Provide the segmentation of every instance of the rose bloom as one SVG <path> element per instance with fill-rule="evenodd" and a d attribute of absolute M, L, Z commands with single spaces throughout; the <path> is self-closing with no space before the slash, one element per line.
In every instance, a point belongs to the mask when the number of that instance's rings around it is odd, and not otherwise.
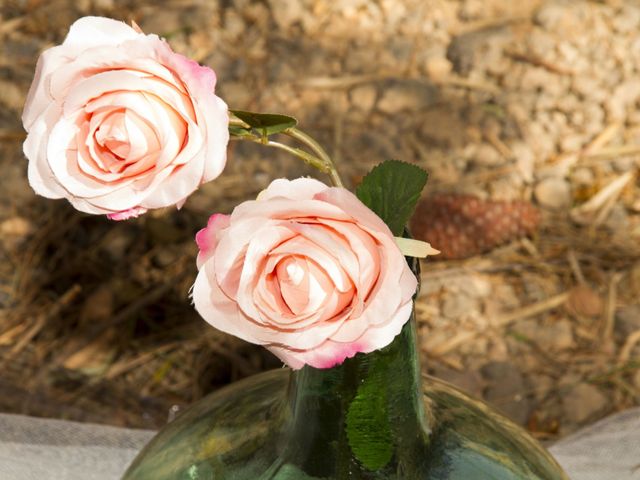
<path fill-rule="evenodd" d="M 331 188 L 316 180 L 302 178 L 295 180 L 276 180 L 254 201 L 248 201 L 235 208 L 231 215 L 212 215 L 206 228 L 197 233 L 199 271 L 193 290 L 194 306 L 207 322 L 219 329 L 253 343 L 264 345 L 292 368 L 298 369 L 307 364 L 317 368 L 329 368 L 360 352 L 367 353 L 388 345 L 409 319 L 417 281 L 396 244 L 393 236 L 386 224 L 346 189 Z"/>
<path fill-rule="evenodd" d="M 66 198 L 79 210 L 93 214 L 105 214 L 116 220 L 134 217 L 150 209 L 182 204 L 199 185 L 217 177 L 225 167 L 228 138 L 228 114 L 226 104 L 214 94 L 216 76 L 212 70 L 173 52 L 165 41 L 154 35 L 148 35 L 119 21 L 98 17 L 84 17 L 73 23 L 63 44 L 46 50 L 38 60 L 35 76 L 25 104 L 22 120 L 28 134 L 23 150 L 29 160 L 28 175 L 31 186 L 38 194 L 50 198 Z"/>

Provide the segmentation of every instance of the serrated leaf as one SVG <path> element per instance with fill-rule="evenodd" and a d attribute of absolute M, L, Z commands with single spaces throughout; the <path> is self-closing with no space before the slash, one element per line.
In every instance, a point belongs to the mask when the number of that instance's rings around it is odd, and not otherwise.
<path fill-rule="evenodd" d="M 384 394 L 386 387 L 382 381 L 383 377 L 371 372 L 358 389 L 355 397 L 350 404 L 346 419 L 346 431 L 349 445 L 354 455 L 368 470 L 375 471 L 382 469 L 387 465 L 393 456 L 394 448 L 386 398 Z"/>
<path fill-rule="evenodd" d="M 405 227 L 414 211 L 418 200 L 427 181 L 428 175 L 424 170 L 417 166 L 396 160 L 388 160 L 373 168 L 371 172 L 366 176 L 356 190 L 357 197 L 384 221 L 395 236 L 401 236 Z"/>
<path fill-rule="evenodd" d="M 252 112 L 237 110 L 230 110 L 233 114 L 252 128 L 259 130 L 263 136 L 267 136 L 282 132 L 297 125 L 297 121 L 294 117 L 278 114 L 269 114 Z"/>

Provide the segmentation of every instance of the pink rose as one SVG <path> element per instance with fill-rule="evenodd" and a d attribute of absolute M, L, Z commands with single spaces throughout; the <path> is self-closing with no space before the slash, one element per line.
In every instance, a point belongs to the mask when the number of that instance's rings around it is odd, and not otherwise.
<path fill-rule="evenodd" d="M 172 51 L 166 42 L 155 35 L 146 35 L 122 22 L 100 17 L 84 17 L 73 23 L 63 44 L 46 50 L 38 60 L 35 76 L 26 101 L 22 120 L 28 134 L 23 150 L 29 161 L 28 176 L 32 188 L 39 194 L 49 198 L 66 198 L 79 210 L 94 214 L 105 214 L 116 220 L 134 217 L 150 209 L 182 204 L 198 186 L 217 177 L 225 167 L 228 138 L 228 116 L 226 104 L 214 94 L 216 77 L 213 71 Z"/>
<path fill-rule="evenodd" d="M 347 190 L 340 188 L 331 188 L 316 180 L 303 178 L 292 181 L 277 179 L 254 201 L 248 201 L 235 208 L 231 215 L 212 215 L 207 227 L 199 232 L 196 238 L 200 251 L 198 258 L 199 271 L 193 290 L 195 309 L 214 327 L 253 343 L 264 345 L 292 368 L 298 369 L 307 364 L 317 368 L 329 368 L 360 352 L 367 353 L 388 345 L 399 332 L 410 316 L 417 281 L 384 222 Z"/>

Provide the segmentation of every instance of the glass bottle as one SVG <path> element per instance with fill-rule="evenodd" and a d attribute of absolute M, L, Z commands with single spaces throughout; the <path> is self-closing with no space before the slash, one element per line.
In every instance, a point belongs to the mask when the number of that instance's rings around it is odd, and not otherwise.
<path fill-rule="evenodd" d="M 282 369 L 257 375 L 231 385 L 200 400 L 164 428 L 136 458 L 124 476 L 125 480 L 366 480 L 380 479 L 435 480 L 567 480 L 567 476 L 542 446 L 520 427 L 446 383 L 429 377 L 422 378 L 417 350 L 415 320 L 413 314 L 400 334 L 384 349 L 367 354 L 359 354 L 334 368 L 322 370 L 307 366 L 297 371 Z"/>

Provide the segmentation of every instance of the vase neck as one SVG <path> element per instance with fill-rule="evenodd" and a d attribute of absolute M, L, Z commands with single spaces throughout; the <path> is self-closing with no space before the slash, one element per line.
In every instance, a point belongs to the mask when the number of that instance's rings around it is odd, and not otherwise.
<path fill-rule="evenodd" d="M 327 445 L 336 445 L 335 457 L 349 455 L 361 461 L 357 464 L 370 462 L 370 470 L 386 462 L 399 461 L 397 457 L 415 450 L 417 444 L 425 445 L 428 441 L 428 429 L 421 385 L 421 372 L 417 348 L 414 314 L 389 346 L 368 354 L 359 354 L 340 365 L 329 369 L 318 369 L 307 367 L 292 373 L 289 389 L 290 421 L 290 441 L 296 445 L 294 450 L 306 454 L 308 462 L 314 462 L 313 455 L 314 450 L 321 451 L 324 458 L 316 461 L 331 462 L 327 457 Z M 335 465 L 350 463 L 334 457 Z M 378 442 L 368 446 L 367 442 Z M 375 452 L 371 458 L 371 448 Z"/>

